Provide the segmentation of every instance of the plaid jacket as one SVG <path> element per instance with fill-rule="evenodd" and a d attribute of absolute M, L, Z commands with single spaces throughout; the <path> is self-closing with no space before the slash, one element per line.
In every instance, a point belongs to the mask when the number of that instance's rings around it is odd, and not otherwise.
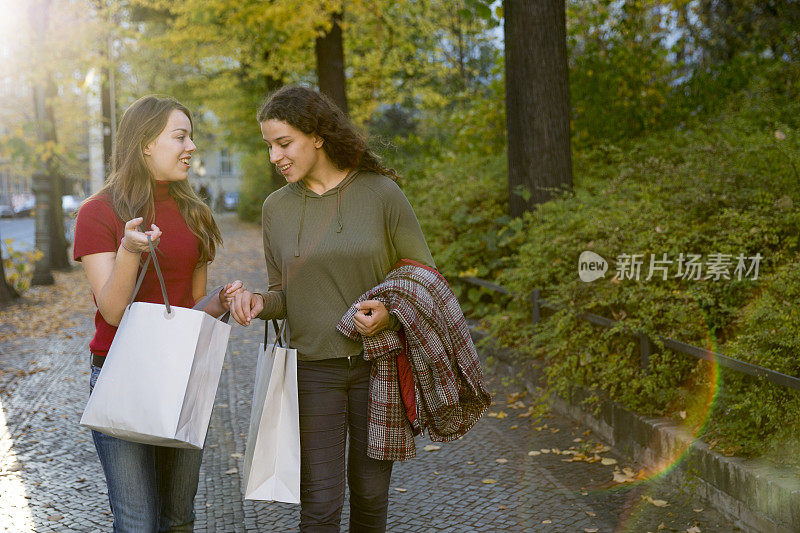
<path fill-rule="evenodd" d="M 403 328 L 404 336 L 393 330 L 384 330 L 371 337 L 363 337 L 365 359 L 373 361 L 370 378 L 367 455 L 380 460 L 408 460 L 416 455 L 413 431 L 407 419 L 399 387 L 396 354 L 405 349 L 414 374 L 418 417 L 422 430 L 428 429 L 431 440 L 443 442 L 453 441 L 466 433 L 486 411 L 492 400 L 485 387 L 480 363 L 459 303 L 446 281 L 436 270 L 411 260 L 403 260 L 389 273 L 386 280 L 360 297 L 342 318 L 337 327 L 340 332 L 354 340 L 362 339 L 354 327 L 355 303 L 374 298 L 382 302 L 390 313 L 397 317 Z"/>

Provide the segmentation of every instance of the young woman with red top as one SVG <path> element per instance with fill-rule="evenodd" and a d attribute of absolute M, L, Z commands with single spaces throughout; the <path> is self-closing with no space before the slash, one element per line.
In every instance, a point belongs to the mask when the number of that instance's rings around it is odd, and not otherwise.
<path fill-rule="evenodd" d="M 110 174 L 103 188 L 84 203 L 77 216 L 74 244 L 74 259 L 82 262 L 98 309 L 95 318 L 96 332 L 90 344 L 91 362 L 90 394 L 94 386 L 127 304 L 133 293 L 138 272 L 149 250 L 147 236 L 156 244 L 169 301 L 175 305 L 189 308 L 206 294 L 207 268 L 223 240 L 210 210 L 197 196 L 187 181 L 190 160 L 196 148 L 192 140 L 193 123 L 189 110 L 170 97 L 146 96 L 136 101 L 124 113 L 117 132 Z M 197 488 L 202 450 L 169 448 L 130 442 L 92 431 L 93 438 L 106 478 L 115 532 L 192 531 L 194 517 L 193 501 Z M 150 265 L 135 301 L 163 303 L 161 289 L 154 269 Z M 238 280 L 227 285 L 204 311 L 218 317 L 228 308 L 229 301 L 242 287 Z"/>

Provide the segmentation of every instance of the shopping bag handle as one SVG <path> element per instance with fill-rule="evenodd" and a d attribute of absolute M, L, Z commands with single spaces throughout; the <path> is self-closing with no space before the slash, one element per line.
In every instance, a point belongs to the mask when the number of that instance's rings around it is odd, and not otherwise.
<path fill-rule="evenodd" d="M 283 333 L 285 332 L 285 328 L 287 321 L 286 319 L 282 320 L 279 327 L 277 320 L 273 319 L 272 318 L 271 322 L 276 333 L 276 340 L 273 346 L 273 351 L 275 346 L 279 346 L 284 348 L 288 347 L 288 342 L 283 337 Z M 269 323 L 265 323 L 264 343 L 264 347 L 268 346 L 268 333 Z"/>
<path fill-rule="evenodd" d="M 219 294 L 224 288 L 224 286 L 219 286 L 213 290 L 194 305 L 191 309 L 203 311 L 211 302 L 213 298 L 217 298 Z M 218 319 L 223 322 L 227 323 L 229 319 L 230 315 L 230 311 L 228 310 L 219 317 Z"/>
<path fill-rule="evenodd" d="M 159 281 L 164 301 L 166 308 L 167 314 L 171 314 L 171 307 L 169 303 L 164 281 L 163 277 L 152 242 L 150 235 L 146 235 L 150 251 L 149 255 L 142 268 L 129 303 L 129 306 L 133 303 L 134 299 L 138 292 L 143 281 L 148 266 L 151 259 L 152 259 Z"/>

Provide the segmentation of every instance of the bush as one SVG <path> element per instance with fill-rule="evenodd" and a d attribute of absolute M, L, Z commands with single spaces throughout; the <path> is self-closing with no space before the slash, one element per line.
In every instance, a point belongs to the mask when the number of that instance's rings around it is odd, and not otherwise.
<path fill-rule="evenodd" d="M 13 239 L 5 239 L 6 251 L 5 255 L 2 259 L 7 281 L 17 292 L 21 294 L 29 288 L 33 273 L 33 266 L 35 262 L 42 258 L 42 252 L 38 250 L 28 251 L 20 251 L 13 248 L 14 243 Z"/>
<path fill-rule="evenodd" d="M 271 167 L 265 162 L 266 158 L 265 152 L 248 153 L 242 157 L 242 177 L 240 195 L 237 211 L 240 220 L 260 223 L 262 206 L 264 201 L 270 193 L 279 188 L 272 179 Z"/>
<path fill-rule="evenodd" d="M 799 249 L 800 215 L 794 207 L 800 200 L 797 170 L 800 141 L 795 124 L 779 124 L 769 110 L 782 106 L 781 117 L 788 116 L 783 102 L 743 95 L 732 103 L 733 109 L 704 125 L 657 134 L 625 144 L 601 146 L 575 153 L 575 194 L 548 203 L 524 217 L 517 242 L 523 242 L 498 279 L 516 294 L 527 295 L 535 288 L 543 289 L 543 298 L 565 305 L 565 309 L 543 319 L 533 332 L 529 326 L 530 310 L 524 296 L 518 297 L 508 308 L 487 318 L 486 323 L 492 335 L 526 355 L 545 359 L 549 386 L 566 395 L 575 385 L 597 391 L 644 414 L 674 416 L 714 439 L 725 451 L 752 454 L 798 439 L 796 424 L 789 423 L 800 414 L 800 403 L 794 391 L 731 372 L 719 373 L 707 363 L 656 346 L 647 374 L 639 368 L 638 340 L 622 329 L 673 338 L 800 377 L 796 355 L 800 340 L 794 307 L 800 287 L 794 262 Z M 751 256 L 763 255 L 758 279 L 685 280 L 674 277 L 645 281 L 648 266 L 645 262 L 640 281 L 614 279 L 613 265 L 604 279 L 585 284 L 577 277 L 577 258 L 583 250 L 592 250 L 611 262 L 621 254 L 666 255 L 675 261 L 680 253 L 723 254 Z M 580 312 L 593 312 L 619 321 L 619 327 L 607 331 L 577 320 Z"/>

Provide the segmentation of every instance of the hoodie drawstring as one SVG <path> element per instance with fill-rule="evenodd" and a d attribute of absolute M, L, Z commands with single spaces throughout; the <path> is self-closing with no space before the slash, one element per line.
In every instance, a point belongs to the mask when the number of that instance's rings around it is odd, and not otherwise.
<path fill-rule="evenodd" d="M 302 205 L 300 222 L 297 237 L 297 242 L 295 252 L 295 257 L 299 257 L 299 251 L 301 235 L 303 227 L 305 210 L 306 204 L 306 191 L 303 187 L 302 196 Z"/>
<path fill-rule="evenodd" d="M 343 226 L 341 212 L 341 188 L 337 186 L 337 220 L 338 224 L 337 233 L 341 233 L 343 229 Z"/>
<path fill-rule="evenodd" d="M 337 204 L 337 233 L 342 233 L 343 229 L 343 220 L 341 210 L 341 194 L 342 186 L 347 184 L 347 183 L 358 170 L 353 170 L 348 174 L 336 188 Z M 299 258 L 300 254 L 300 245 L 306 207 L 307 189 L 305 184 L 294 184 L 302 189 L 302 204 L 300 221 L 297 236 L 297 241 L 294 256 Z"/>

